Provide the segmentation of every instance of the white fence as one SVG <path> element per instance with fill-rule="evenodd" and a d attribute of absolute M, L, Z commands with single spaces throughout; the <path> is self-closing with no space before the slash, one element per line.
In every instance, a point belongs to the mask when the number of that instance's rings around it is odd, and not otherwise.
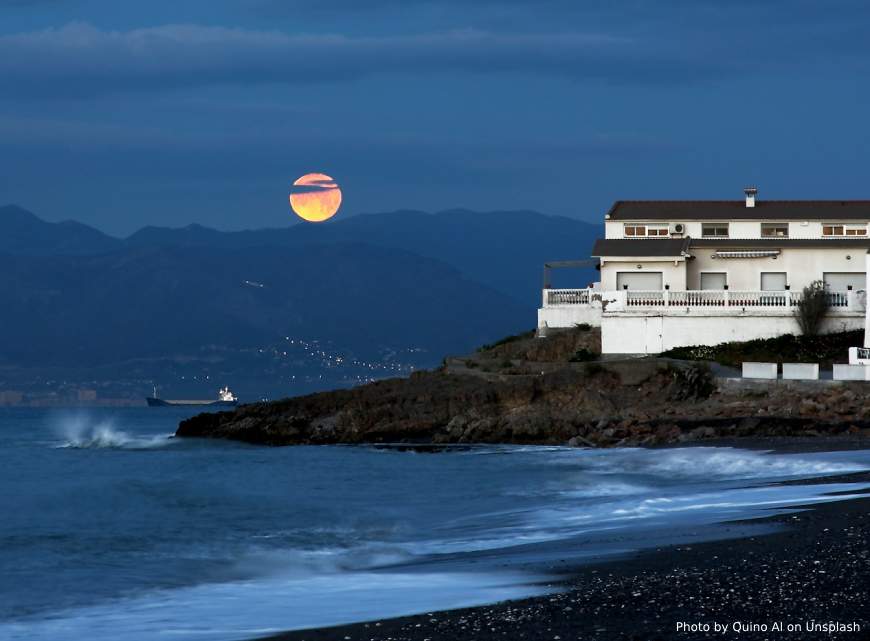
<path fill-rule="evenodd" d="M 546 289 L 544 292 L 544 306 L 567 305 L 587 305 L 590 303 L 591 289 Z"/>
<path fill-rule="evenodd" d="M 798 291 L 722 290 L 627 290 L 604 292 L 587 289 L 544 289 L 543 307 L 550 307 L 568 305 L 589 305 L 596 301 L 608 301 L 611 310 L 622 307 L 634 309 L 679 308 L 734 308 L 743 310 L 747 308 L 788 309 L 796 307 L 802 299 L 803 293 Z M 853 311 L 864 311 L 864 293 L 855 291 L 827 291 L 828 303 L 831 308 Z"/>

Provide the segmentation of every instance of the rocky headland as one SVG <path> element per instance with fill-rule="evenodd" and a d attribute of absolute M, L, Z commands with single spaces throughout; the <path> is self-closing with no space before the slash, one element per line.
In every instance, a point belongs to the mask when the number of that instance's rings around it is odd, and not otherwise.
<path fill-rule="evenodd" d="M 751 381 L 714 375 L 708 363 L 664 358 L 598 360 L 598 330 L 582 327 L 543 338 L 523 334 L 483 348 L 471 356 L 448 359 L 436 370 L 415 372 L 409 378 L 384 380 L 353 388 L 242 406 L 233 411 L 198 415 L 180 423 L 176 436 L 221 438 L 266 445 L 322 444 L 395 444 L 434 445 L 485 443 L 552 444 L 594 447 L 668 444 L 717 438 L 846 436 L 856 440 L 870 437 L 870 397 L 866 383 Z"/>

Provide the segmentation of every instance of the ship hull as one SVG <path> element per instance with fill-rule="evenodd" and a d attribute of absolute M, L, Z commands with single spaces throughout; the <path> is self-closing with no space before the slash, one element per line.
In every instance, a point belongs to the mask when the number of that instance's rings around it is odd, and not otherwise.
<path fill-rule="evenodd" d="M 212 401 L 206 400 L 168 400 L 151 397 L 147 397 L 146 401 L 149 407 L 236 407 L 239 401 L 230 401 L 216 400 Z"/>

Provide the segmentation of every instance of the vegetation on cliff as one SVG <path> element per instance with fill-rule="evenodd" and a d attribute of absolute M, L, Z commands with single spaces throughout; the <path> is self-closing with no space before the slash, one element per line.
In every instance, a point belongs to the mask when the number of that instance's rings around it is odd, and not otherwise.
<path fill-rule="evenodd" d="M 829 334 L 796 336 L 790 334 L 768 339 L 725 343 L 714 346 L 693 346 L 676 348 L 662 354 L 661 356 L 676 359 L 713 361 L 730 367 L 740 367 L 743 362 L 800 362 L 819 363 L 823 369 L 829 369 L 833 363 L 848 363 L 848 347 L 863 345 L 864 335 L 863 330 Z"/>

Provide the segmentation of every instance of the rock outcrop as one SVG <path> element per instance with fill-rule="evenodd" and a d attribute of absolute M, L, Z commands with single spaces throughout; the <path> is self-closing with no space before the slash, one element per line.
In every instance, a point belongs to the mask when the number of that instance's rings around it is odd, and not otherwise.
<path fill-rule="evenodd" d="M 581 339 L 563 337 L 549 346 L 521 336 L 514 345 L 501 344 L 465 359 L 449 359 L 440 370 L 417 372 L 406 379 L 385 380 L 351 389 L 326 392 L 274 402 L 245 405 L 231 412 L 199 415 L 180 423 L 177 436 L 223 438 L 268 445 L 393 443 L 430 444 L 496 443 L 559 444 L 593 447 L 664 444 L 726 437 L 813 436 L 828 434 L 870 436 L 870 400 L 862 383 L 802 383 L 714 379 L 704 364 L 663 359 L 637 359 L 622 361 L 564 362 L 569 353 L 588 353 Z M 533 360 L 531 348 L 551 359 L 556 351 L 561 361 Z"/>

